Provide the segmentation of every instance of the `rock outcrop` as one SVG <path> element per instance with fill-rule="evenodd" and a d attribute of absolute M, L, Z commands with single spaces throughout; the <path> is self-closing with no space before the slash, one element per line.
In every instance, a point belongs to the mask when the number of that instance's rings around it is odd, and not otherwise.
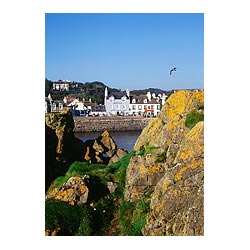
<path fill-rule="evenodd" d="M 84 160 L 90 163 L 103 163 L 109 165 L 117 161 L 122 157 L 128 153 L 125 149 L 117 148 L 117 146 L 113 139 L 108 131 L 104 131 L 100 136 L 93 140 L 89 140 L 84 143 L 83 156 Z"/>
<path fill-rule="evenodd" d="M 142 231 L 143 235 L 203 235 L 204 228 L 203 217 L 203 200 L 204 172 L 204 126 L 203 122 L 204 108 L 204 91 L 196 91 L 180 90 L 170 96 L 166 102 L 157 118 L 151 121 L 143 131 L 138 139 L 134 148 L 136 155 L 131 158 L 126 174 L 126 181 L 124 195 L 124 200 L 134 202 L 141 198 L 145 194 L 151 194 L 150 212 L 148 213 L 146 224 Z"/>
<path fill-rule="evenodd" d="M 52 181 L 57 177 L 64 174 L 67 171 L 70 164 L 75 161 L 83 161 L 83 142 L 74 136 L 74 122 L 72 116 L 70 112 L 65 110 L 60 113 L 50 113 L 46 114 L 45 119 L 45 189 L 47 190 Z"/>
<path fill-rule="evenodd" d="M 162 151 L 158 149 L 153 152 L 148 154 L 144 157 L 140 155 L 132 156 L 126 173 L 126 183 L 124 195 L 124 199 L 127 201 L 133 202 L 141 198 L 145 194 L 152 192 L 159 181 L 165 172 L 165 167 L 163 163 L 157 162 L 157 158 L 158 154 Z"/>
<path fill-rule="evenodd" d="M 72 205 L 81 205 L 87 202 L 89 190 L 87 186 L 89 176 L 80 177 L 76 176 L 77 177 L 72 177 L 65 183 L 58 188 L 55 188 L 48 192 L 47 196 L 46 194 L 46 199 L 51 199 L 60 200 L 66 202 L 67 202 Z"/>
<path fill-rule="evenodd" d="M 199 122 L 185 137 L 181 144 L 174 161 L 173 167 L 168 169 L 163 177 L 156 186 L 152 195 L 150 208 L 150 212 L 148 216 L 146 225 L 143 230 L 143 235 L 203 235 L 204 229 L 203 207 L 204 205 L 204 163 L 203 158 L 204 150 L 203 145 L 204 137 L 203 132 L 204 128 L 203 122 Z"/>

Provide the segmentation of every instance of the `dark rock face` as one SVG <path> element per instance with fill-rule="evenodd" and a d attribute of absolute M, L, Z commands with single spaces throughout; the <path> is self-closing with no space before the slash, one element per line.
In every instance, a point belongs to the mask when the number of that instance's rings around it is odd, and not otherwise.
<path fill-rule="evenodd" d="M 64 169 L 63 169 L 59 167 L 59 163 L 56 159 L 57 155 L 56 151 L 58 140 L 55 131 L 49 127 L 45 124 L 45 191 L 47 190 L 50 185 L 50 184 L 55 178 L 64 173 Z"/>
<path fill-rule="evenodd" d="M 75 161 L 83 161 L 83 143 L 80 139 L 75 138 L 73 128 L 74 130 L 74 122 L 71 113 L 68 111 L 64 111 L 60 113 L 51 113 L 46 115 L 45 134 L 45 189 L 47 190 L 51 182 L 57 177 L 65 174 L 70 164 Z"/>

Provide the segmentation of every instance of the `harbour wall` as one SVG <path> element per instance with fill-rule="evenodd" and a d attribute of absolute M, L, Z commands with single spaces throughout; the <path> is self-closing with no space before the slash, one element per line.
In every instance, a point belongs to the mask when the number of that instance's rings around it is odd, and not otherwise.
<path fill-rule="evenodd" d="M 150 120 L 155 118 L 148 118 L 132 116 L 104 116 L 102 117 L 73 117 L 75 125 L 75 132 L 101 132 L 105 130 L 112 131 L 136 131 L 141 130 L 145 127 L 146 127 Z"/>

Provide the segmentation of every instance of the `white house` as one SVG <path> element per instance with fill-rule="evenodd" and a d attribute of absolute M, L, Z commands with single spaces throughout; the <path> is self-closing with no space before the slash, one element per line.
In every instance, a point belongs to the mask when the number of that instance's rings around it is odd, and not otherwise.
<path fill-rule="evenodd" d="M 104 105 L 106 109 L 106 115 L 134 115 L 153 116 L 157 116 L 161 109 L 161 108 L 165 101 L 167 97 L 165 94 L 156 96 L 154 92 L 152 95 L 149 91 L 146 95 L 137 95 L 131 96 L 128 89 L 122 92 L 117 92 L 108 94 L 107 87 L 105 90 Z"/>
<path fill-rule="evenodd" d="M 59 81 L 54 81 L 53 84 L 53 90 L 62 91 L 69 91 L 69 85 L 70 81 L 66 80 L 57 80 Z"/>
<path fill-rule="evenodd" d="M 106 110 L 106 114 L 109 115 L 128 115 L 129 113 L 129 109 L 130 101 L 128 88 L 126 91 L 120 92 L 116 92 L 108 94 L 108 90 L 106 86 L 105 90 L 104 105 Z"/>
<path fill-rule="evenodd" d="M 45 113 L 56 112 L 60 112 L 65 109 L 68 109 L 66 103 L 64 101 L 60 100 L 53 100 L 50 94 L 49 93 L 48 97 L 45 97 Z"/>
<path fill-rule="evenodd" d="M 152 98 L 152 97 L 149 91 L 147 94 L 148 95 L 141 95 L 131 96 L 130 110 L 130 114 L 133 115 L 153 116 L 157 116 L 157 115 L 160 111 L 161 107 L 161 103 L 159 98 Z"/>

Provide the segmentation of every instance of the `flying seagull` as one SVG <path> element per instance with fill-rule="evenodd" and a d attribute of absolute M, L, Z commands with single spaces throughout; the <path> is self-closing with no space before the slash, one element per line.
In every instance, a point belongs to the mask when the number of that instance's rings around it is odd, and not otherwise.
<path fill-rule="evenodd" d="M 175 71 L 176 71 L 176 67 L 172 68 L 170 71 L 170 76 L 174 70 Z"/>

